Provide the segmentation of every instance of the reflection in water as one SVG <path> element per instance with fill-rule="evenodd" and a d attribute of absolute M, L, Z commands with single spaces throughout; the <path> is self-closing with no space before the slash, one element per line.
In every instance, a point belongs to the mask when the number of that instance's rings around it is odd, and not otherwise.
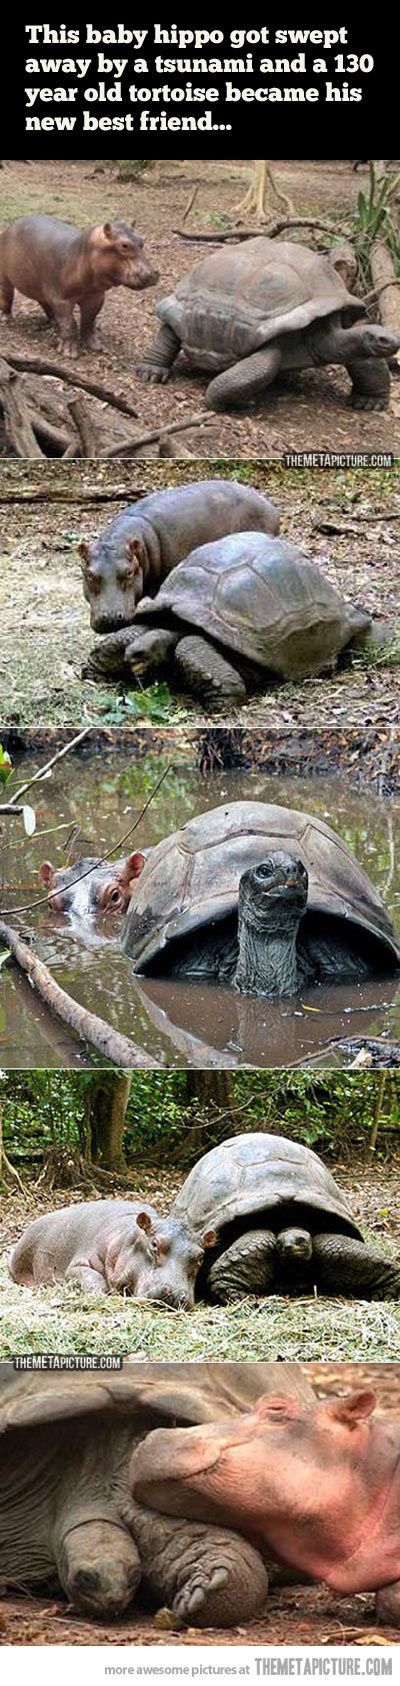
<path fill-rule="evenodd" d="M 134 979 L 129 959 L 119 951 L 116 923 L 86 932 L 77 926 L 75 930 L 45 907 L 26 914 L 26 926 L 36 927 L 38 952 L 60 983 L 84 1006 L 109 1020 L 120 1032 L 130 1035 L 163 1064 L 289 1065 L 310 1058 L 333 1037 L 363 1035 L 400 1037 L 400 981 L 389 979 L 348 986 L 314 988 L 303 993 L 301 1000 L 273 1002 L 245 998 L 228 989 L 174 980 Z M 260 774 L 216 773 L 203 780 L 200 774 L 179 765 L 168 777 L 143 819 L 131 846 L 149 846 L 199 812 L 237 799 L 271 801 L 315 813 L 343 837 L 380 891 L 398 930 L 400 926 L 400 858 L 395 856 L 399 803 L 351 790 L 344 776 L 329 779 L 265 777 Z M 63 844 L 72 826 L 80 828 L 74 852 L 101 855 L 128 829 L 163 769 L 151 756 L 133 764 L 126 752 L 117 751 L 63 763 L 35 794 L 38 830 L 32 841 L 22 837 L 20 820 L 11 823 L 2 857 L 5 908 L 39 898 L 38 866 L 49 855 L 56 865 L 64 864 Z M 87 1065 L 87 1054 L 44 1010 L 14 968 L 2 970 L 0 982 L 0 1059 L 7 1067 Z M 23 778 L 32 770 L 24 758 Z"/>

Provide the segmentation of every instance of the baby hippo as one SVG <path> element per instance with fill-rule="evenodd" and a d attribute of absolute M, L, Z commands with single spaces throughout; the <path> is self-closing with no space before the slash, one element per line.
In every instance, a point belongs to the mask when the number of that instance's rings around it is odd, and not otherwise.
<path fill-rule="evenodd" d="M 143 1209 L 140 1201 L 129 1201 L 117 1198 L 82 1203 L 48 1213 L 35 1219 L 13 1248 L 8 1263 L 10 1273 L 16 1282 L 26 1287 L 53 1283 L 58 1280 L 71 1280 L 90 1294 L 125 1293 L 136 1298 L 187 1310 L 193 1307 L 195 1281 L 207 1247 L 215 1244 L 215 1232 L 211 1230 L 198 1239 L 182 1221 L 173 1217 L 163 1218 L 150 1205 Z"/>
<path fill-rule="evenodd" d="M 120 285 L 135 290 L 155 285 L 159 274 L 143 256 L 143 240 L 132 227 L 117 221 L 81 230 L 52 216 L 35 215 L 19 219 L 4 228 L 0 235 L 0 311 L 6 318 L 11 315 L 15 289 L 41 305 L 49 321 L 55 322 L 59 332 L 59 349 L 77 356 L 77 334 L 73 307 L 80 307 L 80 343 L 88 347 L 95 344 L 94 325 L 103 305 L 106 292 Z"/>
<path fill-rule="evenodd" d="M 149 851 L 135 851 L 130 855 L 116 862 L 102 861 L 92 857 L 81 857 L 69 868 L 56 868 L 48 861 L 42 863 L 39 874 L 41 883 L 48 892 L 49 905 L 54 912 L 67 913 L 74 922 L 91 922 L 96 918 L 125 913 L 128 907 Z"/>
<path fill-rule="evenodd" d="M 264 1396 L 252 1412 L 234 1420 L 184 1429 L 157 1429 L 134 1452 L 131 1465 L 132 1492 L 139 1501 L 160 1512 L 222 1523 L 267 1546 L 278 1560 L 304 1575 L 321 1580 L 339 1594 L 377 1590 L 377 1618 L 400 1626 L 400 1424 L 398 1416 L 374 1414 L 376 1399 L 370 1388 L 332 1399 L 320 1400 L 310 1405 L 290 1396 Z"/>

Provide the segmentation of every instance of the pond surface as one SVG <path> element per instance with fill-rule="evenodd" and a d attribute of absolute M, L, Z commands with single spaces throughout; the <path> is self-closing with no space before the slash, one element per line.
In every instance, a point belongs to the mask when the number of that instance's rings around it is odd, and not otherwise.
<path fill-rule="evenodd" d="M 22 935 L 34 928 L 36 950 L 58 981 L 76 1000 L 140 1044 L 144 1051 L 166 1066 L 221 1065 L 287 1066 L 313 1058 L 335 1037 L 368 1035 L 400 1040 L 400 979 L 387 978 L 359 985 L 321 986 L 304 991 L 300 999 L 273 1002 L 244 998 L 230 989 L 177 980 L 133 978 L 130 960 L 119 950 L 117 926 L 111 934 L 93 932 L 87 944 L 73 932 L 69 923 L 42 906 L 19 915 L 17 922 Z M 150 846 L 194 815 L 228 800 L 261 800 L 299 808 L 319 816 L 345 840 L 380 891 L 398 931 L 400 927 L 400 801 L 357 792 L 343 774 L 328 779 L 218 772 L 204 776 L 179 762 L 169 772 L 127 848 Z M 117 748 L 67 760 L 26 796 L 37 809 L 37 832 L 31 840 L 25 838 L 19 817 L 8 822 L 2 854 L 3 911 L 31 903 L 43 893 L 37 873 L 43 858 L 62 866 L 67 837 L 76 828 L 71 861 L 83 854 L 103 855 L 130 828 L 168 761 L 149 755 L 140 760 Z M 0 973 L 0 1062 L 5 1068 L 87 1066 L 92 1056 L 41 1006 L 29 984 L 14 967 L 6 965 Z M 41 763 L 24 758 L 9 789 L 11 794 Z"/>

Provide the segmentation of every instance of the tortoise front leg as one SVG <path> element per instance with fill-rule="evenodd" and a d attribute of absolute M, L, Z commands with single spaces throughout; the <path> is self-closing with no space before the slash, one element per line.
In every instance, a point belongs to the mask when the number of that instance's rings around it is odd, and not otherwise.
<path fill-rule="evenodd" d="M 282 358 L 280 349 L 272 343 L 240 361 L 213 379 L 207 388 L 206 397 L 207 407 L 216 410 L 245 405 L 252 399 L 262 396 L 265 390 L 274 380 L 281 366 Z"/>
<path fill-rule="evenodd" d="M 136 370 L 144 380 L 150 383 L 165 383 L 168 379 L 174 363 L 180 351 L 180 341 L 172 329 L 167 324 L 163 324 L 149 350 L 142 361 L 136 365 Z"/>
<path fill-rule="evenodd" d="M 315 1260 L 317 1286 L 324 1294 L 328 1294 L 367 1299 L 400 1298 L 400 1267 L 376 1248 L 346 1235 L 319 1234 L 313 1237 L 313 1256 Z"/>
<path fill-rule="evenodd" d="M 182 676 L 186 688 L 195 696 L 199 696 L 202 706 L 211 713 L 217 708 L 221 709 L 230 706 L 241 706 L 246 699 L 246 688 L 238 672 L 208 641 L 200 636 L 188 636 L 179 640 L 175 653 L 175 660 L 178 671 Z"/>
<path fill-rule="evenodd" d="M 264 1295 L 272 1291 L 276 1279 L 277 1259 L 276 1237 L 273 1232 L 263 1229 L 254 1229 L 243 1234 L 223 1252 L 210 1269 L 207 1282 L 208 1291 L 212 1300 L 218 1303 L 226 1304 L 251 1294 Z"/>
<path fill-rule="evenodd" d="M 116 1616 L 124 1611 L 134 1598 L 141 1576 L 141 1565 L 137 1546 L 128 1529 L 122 1522 L 102 1519 L 82 1519 L 74 1524 L 72 1516 L 64 1533 L 60 1527 L 60 1536 L 56 1548 L 57 1570 L 62 1587 L 75 1608 L 92 1616 Z"/>
<path fill-rule="evenodd" d="M 128 680 L 130 675 L 130 668 L 126 660 L 126 648 L 128 643 L 132 643 L 132 626 L 124 626 L 117 631 L 103 636 L 97 639 L 87 659 L 82 665 L 81 677 L 91 679 L 95 681 L 105 681 Z"/>
<path fill-rule="evenodd" d="M 362 359 L 352 362 L 347 365 L 352 384 L 351 402 L 353 407 L 360 409 L 372 411 L 382 411 L 388 408 L 390 400 L 390 376 L 388 366 L 384 359 Z"/>
<path fill-rule="evenodd" d="M 173 1617 L 181 1626 L 195 1622 L 196 1627 L 229 1627 L 252 1617 L 263 1607 L 268 1591 L 268 1576 L 260 1555 L 245 1539 L 224 1528 L 151 1512 L 133 1502 L 128 1507 L 130 1528 L 139 1549 L 143 1576 L 152 1598 L 168 1606 L 172 1619 L 169 1625 L 174 1626 Z"/>

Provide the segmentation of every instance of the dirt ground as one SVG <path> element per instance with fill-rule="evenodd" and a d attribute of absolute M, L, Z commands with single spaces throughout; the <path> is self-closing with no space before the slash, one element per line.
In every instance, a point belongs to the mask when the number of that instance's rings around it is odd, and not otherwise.
<path fill-rule="evenodd" d="M 398 627 L 400 479 L 394 471 L 291 471 L 269 464 L 214 463 L 86 465 L 68 463 L 68 476 L 62 464 L 30 465 L 8 462 L 0 470 L 2 522 L 0 597 L 0 708 L 3 725 L 28 726 L 37 723 L 82 725 L 92 720 L 113 726 L 139 722 L 197 726 L 202 716 L 188 697 L 171 691 L 166 683 L 149 687 L 144 693 L 80 680 L 81 666 L 93 645 L 88 606 L 83 595 L 78 553 L 79 538 L 97 536 L 126 504 L 157 488 L 216 475 L 243 479 L 274 499 L 281 513 L 281 533 L 313 559 L 340 592 L 354 603 L 362 603 L 385 627 Z M 276 685 L 250 699 L 243 708 L 232 713 L 232 723 L 251 730 L 334 728 L 383 729 L 392 737 L 399 719 L 400 689 L 399 639 L 378 662 L 359 654 L 338 672 L 298 684 Z M 214 723 L 227 724 L 222 714 Z"/>
<path fill-rule="evenodd" d="M 203 409 L 205 378 L 180 366 L 167 387 L 147 387 L 135 373 L 134 364 L 154 338 L 154 303 L 168 294 L 182 277 L 214 247 L 184 241 L 173 231 L 181 226 L 193 191 L 197 196 L 185 223 L 187 233 L 206 228 L 217 236 L 235 215 L 234 208 L 248 186 L 249 164 L 241 161 L 158 162 L 134 183 L 118 179 L 110 167 L 58 160 L 8 163 L 0 175 L 0 214 L 3 224 L 21 215 L 44 211 L 84 226 L 115 218 L 137 223 L 138 230 L 146 237 L 146 251 L 160 273 L 156 288 L 137 294 L 120 289 L 108 294 L 101 318 L 102 350 L 86 354 L 82 362 L 88 377 L 112 384 L 136 405 L 140 423 L 148 427 L 185 419 Z M 400 385 L 393 377 L 390 411 L 370 414 L 349 408 L 349 378 L 344 368 L 325 368 L 279 377 L 263 403 L 253 404 L 245 416 L 233 413 L 214 417 L 210 425 L 183 436 L 186 447 L 206 457 L 279 456 L 286 450 L 329 448 L 398 451 L 400 435 Z M 354 212 L 360 181 L 348 161 L 283 161 L 275 165 L 276 180 L 293 201 L 296 217 L 315 216 L 339 226 Z M 19 296 L 12 325 L 0 327 L 0 351 L 56 357 L 56 340 L 37 305 Z"/>
<path fill-rule="evenodd" d="M 399 1643 L 399 1629 L 376 1624 L 373 1596 L 365 1593 L 341 1598 L 322 1586 L 295 1586 L 271 1588 L 265 1612 L 252 1623 L 228 1629 L 166 1629 L 158 1624 L 159 1618 L 149 1615 L 139 1608 L 121 1622 L 100 1624 L 80 1617 L 60 1598 L 15 1595 L 2 1598 L 0 1605 L 0 1644 L 9 1645 L 154 1645 L 187 1645 L 216 1646 L 229 1645 L 346 1646 L 383 1646 Z M 400 1413 L 399 1365 L 390 1364 L 374 1365 L 362 1364 L 336 1366 L 316 1364 L 307 1366 L 307 1374 L 320 1396 L 340 1392 L 355 1386 L 373 1386 L 377 1395 L 379 1410 Z"/>

